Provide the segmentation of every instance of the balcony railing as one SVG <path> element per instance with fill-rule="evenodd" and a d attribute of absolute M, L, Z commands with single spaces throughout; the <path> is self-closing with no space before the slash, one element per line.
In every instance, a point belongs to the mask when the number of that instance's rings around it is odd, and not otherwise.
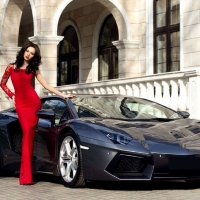
<path fill-rule="evenodd" d="M 68 85 L 56 87 L 59 91 L 64 93 L 85 94 L 123 94 L 138 97 L 140 97 L 155 101 L 161 104 L 171 108 L 175 110 L 188 111 L 190 114 L 190 118 L 196 118 L 200 119 L 200 75 L 199 71 L 194 70 L 192 71 L 177 72 L 173 72 L 162 74 L 158 74 L 147 76 L 138 77 L 121 79 L 117 79 L 97 82 L 87 83 L 83 83 L 72 85 Z M 51 94 L 44 90 L 45 95 Z"/>

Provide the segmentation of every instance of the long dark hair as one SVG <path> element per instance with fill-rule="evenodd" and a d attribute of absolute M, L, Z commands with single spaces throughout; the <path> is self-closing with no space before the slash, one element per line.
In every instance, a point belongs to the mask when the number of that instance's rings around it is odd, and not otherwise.
<path fill-rule="evenodd" d="M 16 66 L 15 70 L 17 71 L 22 66 L 24 62 L 24 52 L 28 49 L 26 48 L 33 47 L 35 49 L 35 53 L 33 57 L 29 62 L 29 64 L 26 69 L 26 73 L 33 73 L 35 74 L 38 69 L 39 71 L 39 66 L 42 62 L 41 61 L 40 49 L 39 49 L 38 45 L 35 44 L 31 42 L 29 42 L 25 44 L 17 54 L 16 59 L 16 60 L 13 64 L 17 65 Z"/>

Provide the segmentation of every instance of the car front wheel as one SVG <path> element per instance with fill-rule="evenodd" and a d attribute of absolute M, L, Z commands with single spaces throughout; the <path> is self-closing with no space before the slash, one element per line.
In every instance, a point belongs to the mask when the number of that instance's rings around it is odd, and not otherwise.
<path fill-rule="evenodd" d="M 59 156 L 59 162 L 58 164 L 61 178 L 64 185 L 64 186 L 69 187 L 81 187 L 85 186 L 85 181 L 83 177 L 82 161 L 82 157 L 78 140 L 76 135 L 73 131 L 69 131 L 61 137 L 60 141 Z"/>

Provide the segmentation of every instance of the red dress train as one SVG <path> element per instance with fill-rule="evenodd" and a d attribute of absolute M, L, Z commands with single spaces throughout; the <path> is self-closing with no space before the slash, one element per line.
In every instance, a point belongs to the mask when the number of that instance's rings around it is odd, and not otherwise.
<path fill-rule="evenodd" d="M 2 88 L 11 99 L 14 94 L 15 98 L 15 102 L 16 110 L 22 129 L 23 133 L 22 142 L 22 151 L 21 162 L 19 182 L 21 184 L 32 184 L 33 180 L 32 179 L 32 160 L 33 152 L 34 138 L 38 121 L 38 117 L 35 112 L 41 108 L 41 102 L 31 83 L 32 79 L 34 75 L 33 73 L 26 73 L 25 69 L 14 70 L 14 65 L 8 65 L 2 78 L 1 83 Z M 6 84 L 10 76 L 14 87 L 15 93 L 16 94 L 12 93 L 6 85 Z"/>

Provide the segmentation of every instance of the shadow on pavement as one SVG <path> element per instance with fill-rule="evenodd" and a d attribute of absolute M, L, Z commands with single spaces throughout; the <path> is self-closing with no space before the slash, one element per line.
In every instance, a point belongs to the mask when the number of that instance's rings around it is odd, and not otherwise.
<path fill-rule="evenodd" d="M 53 183 L 60 184 L 62 185 L 62 181 L 61 181 L 60 177 L 56 176 L 46 173 L 35 173 L 34 172 L 33 177 L 34 182 L 49 182 Z M 14 174 L 2 174 L 0 177 L 0 179 L 8 177 L 13 177 L 18 178 L 19 176 L 19 172 L 15 172 Z"/>
<path fill-rule="evenodd" d="M 86 187 L 87 188 L 95 189 L 112 190 L 141 190 L 139 191 L 147 190 L 145 191 L 152 190 L 170 190 L 168 189 L 175 190 L 187 190 L 200 188 L 200 180 L 196 181 L 192 181 L 188 182 L 184 181 L 180 181 L 176 180 L 178 181 L 159 181 L 139 182 L 107 182 L 97 181 L 87 182 Z M 41 181 L 50 182 L 63 185 L 61 180 L 60 177 L 55 176 L 48 174 L 35 174 L 34 177 L 39 182 Z"/>
<path fill-rule="evenodd" d="M 95 189 L 114 190 L 137 190 L 141 191 L 146 190 L 144 191 L 153 190 L 178 190 L 188 190 L 200 188 L 200 181 L 191 182 L 179 181 L 152 181 L 148 182 L 92 182 L 88 184 L 88 187 L 91 188 Z"/>
<path fill-rule="evenodd" d="M 186 182 L 184 181 L 180 181 L 176 180 L 178 181 L 160 181 L 140 182 L 107 182 L 97 181 L 87 182 L 86 187 L 86 188 L 91 189 L 112 190 L 122 190 L 128 191 L 126 190 L 139 191 L 162 190 L 188 190 L 200 188 L 200 180 L 196 181 L 190 181 Z M 47 182 L 57 184 L 59 184 L 64 187 L 60 178 L 60 177 L 49 174 L 39 173 L 34 173 L 33 176 L 34 181 L 39 183 L 40 182 Z M 12 177 L 16 177 L 17 178 L 19 177 L 19 173 L 17 171 Z M 5 174 L 7 175 L 0 176 L 0 179 L 12 176 Z"/>

